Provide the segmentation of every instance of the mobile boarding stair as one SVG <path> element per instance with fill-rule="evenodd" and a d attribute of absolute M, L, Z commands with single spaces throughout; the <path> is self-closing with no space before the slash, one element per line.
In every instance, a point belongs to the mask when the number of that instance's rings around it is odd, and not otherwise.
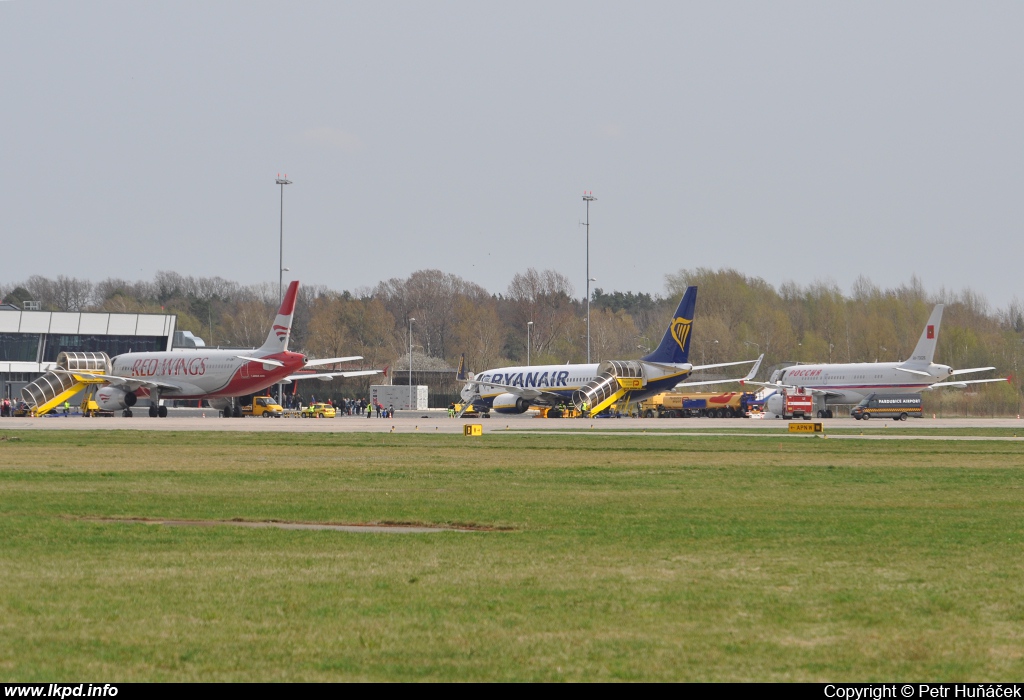
<path fill-rule="evenodd" d="M 646 382 L 641 364 L 634 361 L 606 361 L 599 369 L 599 376 L 574 393 L 572 399 L 574 406 L 585 416 L 594 416 L 621 400 L 628 392 L 642 388 Z"/>
<path fill-rule="evenodd" d="M 87 385 L 104 383 L 105 379 L 79 376 L 76 372 L 83 372 L 92 375 L 111 373 L 111 361 L 107 353 L 81 352 L 63 352 L 58 355 L 55 369 L 48 372 L 22 388 L 22 398 L 28 405 L 31 416 L 43 416 L 78 393 Z"/>

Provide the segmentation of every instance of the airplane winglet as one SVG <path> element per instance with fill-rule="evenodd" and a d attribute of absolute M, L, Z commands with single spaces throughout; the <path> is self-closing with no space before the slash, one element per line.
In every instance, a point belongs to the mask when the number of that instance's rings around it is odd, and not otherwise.
<path fill-rule="evenodd" d="M 755 377 L 758 370 L 764 357 L 763 352 L 758 358 L 748 373 L 744 378 L 740 380 L 742 384 L 747 381 L 751 380 Z"/>

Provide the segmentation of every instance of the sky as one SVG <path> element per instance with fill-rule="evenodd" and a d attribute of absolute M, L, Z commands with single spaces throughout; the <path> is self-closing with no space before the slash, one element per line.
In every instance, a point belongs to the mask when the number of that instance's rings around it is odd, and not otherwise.
<path fill-rule="evenodd" d="M 899 286 L 917 274 L 927 290 L 972 288 L 998 308 L 1021 296 L 1024 147 L 1023 4 L 1016 2 L 526 2 L 268 2 L 264 1 L 66 2 L 0 1 L 0 164 L 0 286 L 38 275 L 149 280 L 160 269 L 251 284 L 278 281 L 282 175 L 288 177 L 283 206 L 285 278 L 349 291 L 426 268 L 441 268 L 498 293 L 528 267 L 567 274 L 581 297 L 586 284 L 585 191 L 598 198 L 590 206 L 590 275 L 603 290 L 663 293 L 666 274 L 697 267 L 732 268 L 774 284 L 833 280 L 846 292 L 861 274 L 883 287 Z"/>

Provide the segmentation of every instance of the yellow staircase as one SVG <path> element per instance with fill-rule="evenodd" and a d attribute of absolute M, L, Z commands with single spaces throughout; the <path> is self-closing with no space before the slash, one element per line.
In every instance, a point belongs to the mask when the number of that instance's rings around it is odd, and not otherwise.
<path fill-rule="evenodd" d="M 587 417 L 594 416 L 620 400 L 629 392 L 642 388 L 643 382 L 641 378 L 635 377 L 620 377 L 606 372 L 573 395 L 573 402 L 577 409 Z M 588 407 L 583 411 L 584 404 Z"/>
<path fill-rule="evenodd" d="M 104 353 L 64 352 L 58 355 L 56 368 L 52 371 L 48 372 L 22 388 L 22 399 L 29 405 L 30 415 L 41 416 L 61 405 L 82 390 L 88 384 L 102 384 L 105 380 L 98 378 L 81 376 L 76 373 L 87 373 L 91 375 L 109 374 L 111 370 L 110 358 Z"/>

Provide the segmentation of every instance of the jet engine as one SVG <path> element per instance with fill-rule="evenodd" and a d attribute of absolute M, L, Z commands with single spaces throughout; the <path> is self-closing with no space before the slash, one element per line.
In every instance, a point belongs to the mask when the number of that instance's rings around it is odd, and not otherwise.
<path fill-rule="evenodd" d="M 521 414 L 528 410 L 530 402 L 522 398 L 510 393 L 504 393 L 495 397 L 493 401 L 493 409 L 501 413 L 510 413 Z"/>
<path fill-rule="evenodd" d="M 779 393 L 775 393 L 767 398 L 764 405 L 766 412 L 780 416 L 784 414 L 784 397 Z"/>
<path fill-rule="evenodd" d="M 137 397 L 135 393 L 114 387 L 105 387 L 96 392 L 96 402 L 101 410 L 110 411 L 120 410 L 134 406 L 137 402 Z"/>
<path fill-rule="evenodd" d="M 219 411 L 223 411 L 232 405 L 232 402 L 228 399 L 218 398 L 213 399 L 209 399 L 208 402 L 211 407 Z"/>

